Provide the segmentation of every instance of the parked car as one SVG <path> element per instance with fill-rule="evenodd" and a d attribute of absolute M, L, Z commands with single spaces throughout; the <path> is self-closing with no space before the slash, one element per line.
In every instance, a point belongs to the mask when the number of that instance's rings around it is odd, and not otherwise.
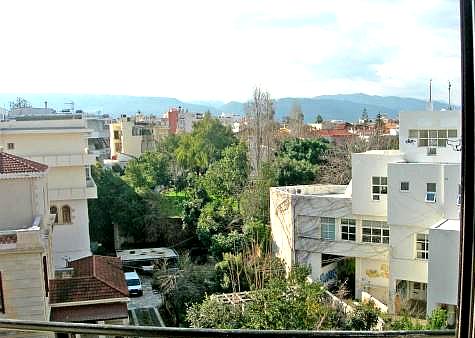
<path fill-rule="evenodd" d="M 141 282 L 139 275 L 134 271 L 132 272 L 125 272 L 125 278 L 127 283 L 129 295 L 131 296 L 135 295 L 139 296 L 143 295 L 142 283 Z"/>

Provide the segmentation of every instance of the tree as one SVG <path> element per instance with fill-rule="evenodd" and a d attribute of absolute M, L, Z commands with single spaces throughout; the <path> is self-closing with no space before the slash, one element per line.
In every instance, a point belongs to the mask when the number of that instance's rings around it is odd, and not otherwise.
<path fill-rule="evenodd" d="M 319 114 L 318 114 L 316 118 L 316 123 L 320 124 L 321 123 L 324 121 L 322 116 Z"/>
<path fill-rule="evenodd" d="M 235 196 L 241 193 L 247 182 L 249 173 L 249 167 L 247 153 L 247 148 L 245 144 L 241 143 L 227 147 L 223 152 L 222 157 L 219 161 L 212 163 L 203 178 L 203 185 L 209 195 L 215 198 L 230 196 Z"/>
<path fill-rule="evenodd" d="M 307 160 L 310 164 L 314 165 L 323 163 L 323 159 L 329 145 L 325 139 L 300 139 L 294 138 L 292 139 L 288 139 L 282 142 L 278 155 L 280 157 L 287 157 L 299 161 Z"/>
<path fill-rule="evenodd" d="M 361 118 L 360 119 L 364 122 L 362 123 L 367 123 L 369 120 L 368 113 L 366 107 L 365 107 L 362 112 Z"/>
<path fill-rule="evenodd" d="M 318 167 L 305 160 L 300 161 L 286 157 L 278 157 L 274 162 L 274 166 L 277 176 L 277 182 L 279 186 L 285 186 L 296 185 L 309 184 L 314 182 L 317 177 L 318 171 Z"/>
<path fill-rule="evenodd" d="M 137 192 L 144 193 L 151 190 L 160 185 L 168 186 L 170 182 L 169 163 L 169 158 L 155 151 L 153 152 L 147 152 L 143 154 L 137 159 L 129 161 L 125 169 L 123 179 L 134 188 Z"/>
<path fill-rule="evenodd" d="M 299 138 L 303 136 L 304 128 L 304 113 L 303 113 L 299 102 L 295 101 L 293 104 L 290 114 L 289 120 L 289 124 L 290 132 L 291 136 Z"/>
<path fill-rule="evenodd" d="M 264 91 L 257 87 L 254 91 L 252 100 L 247 103 L 246 110 L 246 122 L 247 122 L 245 135 L 249 148 L 249 157 L 252 169 L 254 174 L 258 174 L 261 169 L 262 163 L 270 161 L 273 157 L 276 145 L 276 137 L 277 125 L 273 118 L 275 113 L 272 100 L 269 93 Z"/>
<path fill-rule="evenodd" d="M 190 306 L 194 303 L 202 302 L 206 295 L 220 291 L 219 285 L 216 281 L 216 275 L 212 265 L 199 265 L 193 264 L 188 256 L 181 256 L 179 263 L 179 269 L 174 275 L 164 270 L 157 270 L 154 274 L 152 283 L 154 287 L 159 289 L 163 297 L 165 310 L 171 318 L 174 326 L 182 326 L 186 325 L 186 308 Z"/>
<path fill-rule="evenodd" d="M 142 241 L 146 236 L 146 230 L 143 223 L 143 216 L 146 212 L 145 204 L 142 198 L 127 184 L 118 176 L 109 169 L 103 169 L 100 167 L 92 167 L 92 174 L 97 186 L 98 199 L 94 199 L 88 200 L 91 239 L 101 243 L 108 250 L 112 251 L 114 248 L 114 234 L 113 225 L 117 224 L 122 234 L 131 236 L 138 241 Z"/>
<path fill-rule="evenodd" d="M 278 180 L 277 175 L 271 163 L 262 163 L 260 172 L 257 177 L 252 178 L 248 183 L 246 187 L 239 197 L 239 207 L 242 217 L 246 220 L 258 220 L 265 224 L 269 224 L 270 191 L 270 187 L 278 185 Z"/>
<path fill-rule="evenodd" d="M 301 271 L 295 271 L 302 268 L 294 268 L 287 280 L 281 277 L 270 280 L 266 287 L 249 293 L 250 300 L 240 306 L 236 306 L 229 304 L 221 305 L 211 298 L 207 298 L 203 303 L 194 305 L 188 308 L 187 319 L 192 327 L 201 327 L 214 328 L 223 326 L 222 318 L 230 318 L 231 312 L 236 318 L 229 327 L 235 328 L 289 330 L 318 330 L 334 328 L 332 320 L 336 312 L 325 299 L 325 289 L 320 283 L 310 283 L 305 280 L 309 270 Z M 220 308 L 221 316 L 215 309 Z M 240 313 L 235 313 L 236 309 L 241 309 Z"/>
<path fill-rule="evenodd" d="M 200 175 L 204 174 L 210 165 L 221 158 L 222 153 L 224 149 L 233 144 L 238 143 L 230 128 L 220 123 L 218 119 L 214 118 L 209 114 L 205 114 L 204 118 L 195 124 L 191 133 L 183 135 L 175 152 L 178 163 L 186 170 L 192 171 Z"/>

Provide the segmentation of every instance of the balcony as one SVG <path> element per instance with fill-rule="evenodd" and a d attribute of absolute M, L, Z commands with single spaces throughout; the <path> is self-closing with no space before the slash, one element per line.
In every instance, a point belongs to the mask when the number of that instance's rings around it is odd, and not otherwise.
<path fill-rule="evenodd" d="M 80 166 L 94 165 L 96 162 L 96 156 L 93 154 L 63 154 L 59 155 L 50 155 L 28 156 L 24 156 L 30 160 L 48 165 L 50 167 Z"/>
<path fill-rule="evenodd" d="M 421 338 L 428 337 L 455 337 L 455 330 L 425 331 L 309 331 L 287 330 L 234 330 L 212 329 L 198 329 L 169 327 L 135 326 L 111 325 L 54 322 L 50 322 L 23 320 L 0 319 L 0 331 L 9 330 L 19 333 L 26 331 L 53 333 L 86 334 L 108 336 L 139 337 L 181 337 L 185 338 L 190 337 L 227 337 L 231 338 L 236 337 L 315 337 L 415 337 Z"/>
<path fill-rule="evenodd" d="M 50 200 L 65 200 L 88 199 L 93 199 L 97 198 L 97 187 L 93 179 L 91 178 L 86 180 L 86 186 L 77 188 L 67 188 L 49 189 L 49 196 Z"/>

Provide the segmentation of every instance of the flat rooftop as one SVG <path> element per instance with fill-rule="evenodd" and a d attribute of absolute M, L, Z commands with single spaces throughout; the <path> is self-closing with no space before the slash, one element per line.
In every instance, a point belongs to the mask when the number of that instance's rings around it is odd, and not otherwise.
<path fill-rule="evenodd" d="M 326 196 L 333 197 L 340 197 L 342 198 L 347 197 L 351 197 L 351 192 L 349 196 L 345 193 L 349 190 L 347 185 L 337 185 L 317 184 L 314 185 L 287 186 L 278 187 L 274 187 L 274 189 L 294 195 L 314 196 L 318 196 L 322 197 Z"/>
<path fill-rule="evenodd" d="M 137 249 L 121 250 L 117 250 L 116 253 L 117 257 L 120 257 L 122 261 L 133 261 L 154 260 L 175 258 L 179 257 L 178 256 L 177 252 L 171 248 L 147 248 L 143 249 Z"/>

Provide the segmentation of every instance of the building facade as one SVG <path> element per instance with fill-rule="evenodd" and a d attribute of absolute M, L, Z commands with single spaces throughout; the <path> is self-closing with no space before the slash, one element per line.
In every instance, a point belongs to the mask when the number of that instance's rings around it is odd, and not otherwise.
<path fill-rule="evenodd" d="M 271 221 L 275 252 L 290 266 L 297 263 L 308 264 L 312 267 L 312 278 L 319 278 L 323 267 L 334 260 L 355 259 L 355 294 L 358 299 L 364 290 L 390 306 L 390 311 L 397 311 L 404 306 L 414 306 L 430 312 L 434 306 L 426 304 L 448 304 L 429 300 L 431 292 L 427 293 L 429 277 L 429 258 L 432 252 L 442 248 L 430 246 L 429 232 L 448 219 L 458 223 L 459 211 L 461 114 L 457 111 L 400 112 L 400 127 L 399 150 L 389 151 L 375 150 L 352 155 L 352 180 L 348 186 L 326 186 L 275 187 L 271 189 Z M 446 243 L 451 247 L 458 247 L 457 243 Z"/>
<path fill-rule="evenodd" d="M 49 214 L 47 171 L 47 166 L 37 163 L 0 151 L 0 297 L 0 318 L 49 321 L 50 312 L 49 299 L 49 279 L 54 277 L 54 272 L 52 254 L 52 224 L 55 216 Z M 45 334 L 37 334 L 22 332 L 14 337 L 45 337 Z"/>
<path fill-rule="evenodd" d="M 46 115 L 35 115 L 12 117 L 0 122 L 0 146 L 8 152 L 49 166 L 48 183 L 48 196 L 50 212 L 55 215 L 53 241 L 54 263 L 56 267 L 65 266 L 67 261 L 91 255 L 90 254 L 89 224 L 87 198 L 97 198 L 97 188 L 90 174 L 90 166 L 96 163 L 96 155 L 87 153 L 89 131 L 86 126 L 86 121 L 81 114 L 55 114 Z"/>

